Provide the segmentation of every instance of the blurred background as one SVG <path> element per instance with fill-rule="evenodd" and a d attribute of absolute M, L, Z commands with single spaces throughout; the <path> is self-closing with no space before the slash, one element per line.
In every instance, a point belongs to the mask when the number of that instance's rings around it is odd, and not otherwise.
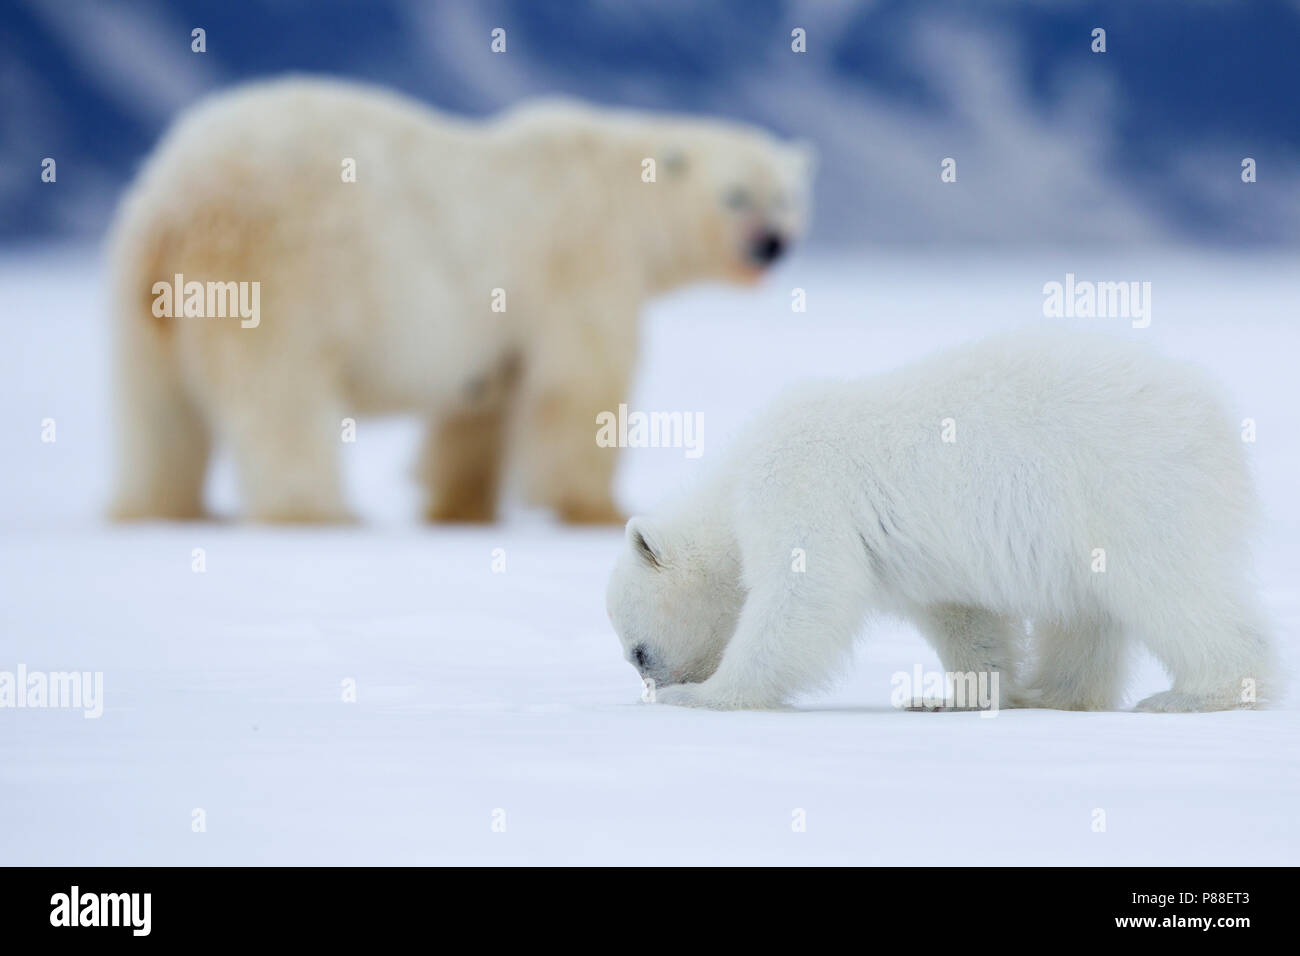
<path fill-rule="evenodd" d="M 1218 244 L 1295 244 L 1300 238 L 1300 8 L 1296 0 L 1105 0 L 1101 2 L 983 2 L 904 0 L 483 0 L 5 0 L 0 18 L 0 241 L 99 236 L 123 185 L 175 113 L 218 87 L 287 71 L 327 73 L 380 82 L 457 113 L 485 115 L 536 93 L 563 93 L 604 103 L 741 117 L 813 140 L 821 150 L 816 243 L 992 243 L 1189 241 Z M 936 189 L 939 160 L 957 157 L 961 189 Z M 39 162 L 48 155 L 58 160 L 58 190 L 40 183 Z M 1242 189 L 1239 162 L 1248 155 L 1258 163 L 1258 183 Z M 489 31 L 507 29 L 507 54 L 489 52 Z M 789 33 L 798 26 L 807 33 L 807 53 L 792 54 Z M 207 53 L 190 52 L 190 30 L 206 29 Z M 1091 30 L 1106 29 L 1107 53 L 1091 53 Z"/>

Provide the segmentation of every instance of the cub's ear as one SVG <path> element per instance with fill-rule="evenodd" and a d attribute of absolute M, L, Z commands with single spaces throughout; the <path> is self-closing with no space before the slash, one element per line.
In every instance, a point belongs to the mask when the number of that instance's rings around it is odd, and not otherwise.
<path fill-rule="evenodd" d="M 626 539 L 634 554 L 650 567 L 658 569 L 662 568 L 661 553 L 655 543 L 654 536 L 644 518 L 634 517 L 628 521 L 625 531 Z"/>

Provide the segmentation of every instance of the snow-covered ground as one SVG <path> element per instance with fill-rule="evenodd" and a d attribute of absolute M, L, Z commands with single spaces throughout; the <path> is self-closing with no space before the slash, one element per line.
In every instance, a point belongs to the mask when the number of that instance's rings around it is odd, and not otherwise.
<path fill-rule="evenodd" d="M 711 713 L 646 705 L 604 616 L 604 582 L 622 536 L 615 530 L 569 530 L 516 508 L 504 524 L 478 529 L 429 528 L 414 522 L 415 494 L 405 478 L 416 435 L 410 423 L 364 421 L 346 452 L 353 495 L 367 523 L 346 529 L 268 529 L 228 523 L 110 527 L 97 517 L 107 492 L 107 340 L 97 260 L 90 250 L 62 250 L 0 259 L 0 670 L 103 672 L 103 716 L 86 720 L 79 710 L 0 709 L 0 864 L 468 863 L 865 863 L 890 865 L 1300 863 L 1300 692 L 1280 710 L 1199 715 L 1009 711 L 995 716 L 898 712 L 889 706 L 891 674 L 940 664 L 915 633 L 887 619 L 868 626 L 852 671 L 833 692 L 779 713 Z M 1135 331 L 1119 318 L 1090 323 L 1202 361 L 1226 382 L 1259 433 L 1251 448 L 1268 517 L 1257 554 L 1262 595 L 1287 659 L 1295 666 L 1300 558 L 1299 275 L 1293 257 L 1164 252 L 1105 255 L 1042 251 L 983 255 L 868 251 L 797 258 L 755 291 L 703 289 L 675 296 L 652 309 L 634 408 L 703 412 L 705 463 L 752 411 L 785 383 L 810 376 L 868 374 L 988 331 L 1042 320 L 1042 285 L 1073 272 L 1081 279 L 1152 281 L 1152 326 Z M 701 466 L 675 449 L 627 452 L 619 486 L 629 511 L 648 507 Z M 1158 667 L 1140 662 L 1129 699 L 1163 687 Z M 229 469 L 219 470 L 213 496 L 229 510 L 234 501 Z M 794 286 L 807 290 L 808 312 L 790 311 Z M 192 572 L 193 549 L 205 549 L 206 572 Z M 54 419 L 57 441 L 42 442 L 42 420 Z M 493 572 L 494 550 L 504 549 L 505 573 Z M 344 681 L 355 681 L 356 702 L 344 702 Z"/>

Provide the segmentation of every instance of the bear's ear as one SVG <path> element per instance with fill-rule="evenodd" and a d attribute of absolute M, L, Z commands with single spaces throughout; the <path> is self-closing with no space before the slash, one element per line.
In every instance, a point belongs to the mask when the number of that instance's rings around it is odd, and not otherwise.
<path fill-rule="evenodd" d="M 687 154 L 681 147 L 670 145 L 663 150 L 661 163 L 665 171 L 671 176 L 679 177 L 685 174 L 689 166 Z"/>
<path fill-rule="evenodd" d="M 650 567 L 657 569 L 662 568 L 661 553 L 655 545 L 653 536 L 643 518 L 633 517 L 628 522 L 625 530 L 627 542 L 634 554 Z"/>
<path fill-rule="evenodd" d="M 789 148 L 795 159 L 795 166 L 805 178 L 811 179 L 815 173 L 818 165 L 818 151 L 814 144 L 804 139 L 799 139 L 791 142 Z"/>

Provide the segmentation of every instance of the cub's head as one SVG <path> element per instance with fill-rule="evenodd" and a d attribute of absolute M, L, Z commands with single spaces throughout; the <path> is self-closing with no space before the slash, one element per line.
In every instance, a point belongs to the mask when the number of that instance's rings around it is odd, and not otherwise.
<path fill-rule="evenodd" d="M 656 185 L 672 220 L 675 270 L 688 279 L 717 279 L 745 283 L 756 282 L 766 269 L 779 260 L 806 233 L 814 160 L 813 149 L 806 143 L 784 142 L 759 129 L 729 123 L 696 121 L 684 124 L 665 135 L 656 160 Z"/>
<path fill-rule="evenodd" d="M 634 517 L 627 523 L 624 548 L 611 575 L 607 591 L 607 609 L 626 658 L 644 678 L 652 679 L 657 686 L 706 680 L 715 671 L 735 628 L 743 597 L 738 581 L 738 569 L 730 554 L 711 553 L 660 524 Z"/>

